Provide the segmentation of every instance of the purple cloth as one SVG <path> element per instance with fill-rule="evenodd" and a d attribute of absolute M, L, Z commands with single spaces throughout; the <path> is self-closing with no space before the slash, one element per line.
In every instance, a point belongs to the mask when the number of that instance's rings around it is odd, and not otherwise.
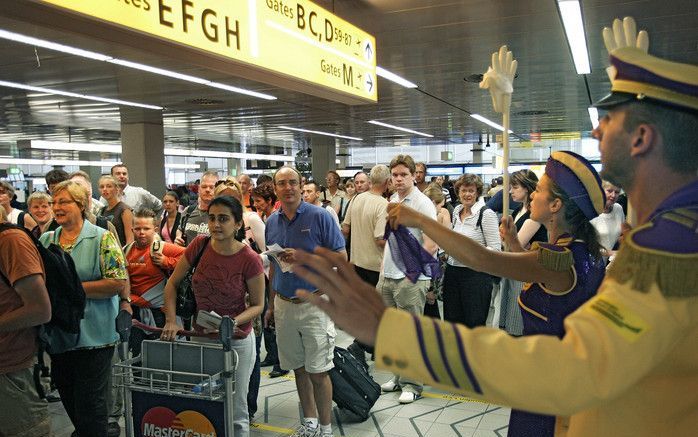
<path fill-rule="evenodd" d="M 420 275 L 423 274 L 433 279 L 439 278 L 442 274 L 438 260 L 428 253 L 412 233 L 405 227 L 400 224 L 396 230 L 392 229 L 389 224 L 386 224 L 384 238 L 388 243 L 392 258 L 396 265 L 406 276 L 412 283 L 416 283 Z"/>

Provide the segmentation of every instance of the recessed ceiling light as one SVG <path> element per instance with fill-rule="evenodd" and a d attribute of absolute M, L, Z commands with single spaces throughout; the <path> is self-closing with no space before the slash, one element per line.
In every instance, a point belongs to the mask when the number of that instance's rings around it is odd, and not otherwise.
<path fill-rule="evenodd" d="M 393 129 L 426 137 L 433 138 L 433 135 L 428 134 L 420 132 L 406 128 L 382 122 L 375 120 L 369 120 L 368 123 L 384 127 Z"/>
<path fill-rule="evenodd" d="M 285 126 L 278 126 L 279 129 L 295 131 L 315 134 L 320 135 L 333 137 L 352 140 L 359 141 L 363 141 L 363 139 L 361 138 L 342 135 L 326 132 L 313 130 L 309 130 L 300 128 L 296 128 Z"/>
<path fill-rule="evenodd" d="M 576 72 L 579 74 L 589 74 L 591 71 L 584 26 L 580 2 L 577 0 L 558 0 L 559 11 L 563 24 L 568 44 L 574 61 Z"/>
<path fill-rule="evenodd" d="M 0 86 L 19 89 L 22 89 L 30 91 L 36 91 L 55 95 L 59 95 L 97 101 L 115 104 L 123 106 L 129 106 L 157 110 L 161 110 L 164 108 L 160 106 L 144 104 L 117 99 L 106 98 L 97 96 L 93 96 L 46 88 L 27 85 L 14 82 L 4 81 L 0 81 Z"/>
<path fill-rule="evenodd" d="M 504 131 L 504 127 L 478 114 L 470 114 L 471 117 L 484 123 L 502 132 Z M 509 130 L 510 135 L 514 131 L 510 130 Z"/>
<path fill-rule="evenodd" d="M 250 96 L 268 100 L 277 100 L 274 96 L 224 84 L 197 77 L 139 63 L 112 57 L 107 55 L 77 48 L 0 29 L 0 38 L 70 54 L 86 58 L 110 63 L 177 79 Z"/>
<path fill-rule="evenodd" d="M 404 78 L 381 67 L 377 65 L 376 70 L 377 75 L 393 82 L 407 88 L 418 88 L 418 85 Z"/>
<path fill-rule="evenodd" d="M 598 109 L 595 107 L 588 107 L 588 112 L 592 126 L 593 129 L 596 129 L 599 125 L 599 116 Z"/>

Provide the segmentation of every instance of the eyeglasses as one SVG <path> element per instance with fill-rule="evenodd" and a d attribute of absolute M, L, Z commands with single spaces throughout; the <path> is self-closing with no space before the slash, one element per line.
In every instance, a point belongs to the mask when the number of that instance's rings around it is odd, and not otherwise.
<path fill-rule="evenodd" d="M 295 179 L 290 179 L 292 180 L 281 180 L 276 182 L 275 185 L 278 187 L 283 187 L 288 186 L 295 187 L 299 185 L 299 181 Z"/>
<path fill-rule="evenodd" d="M 61 207 L 74 203 L 78 203 L 76 201 L 72 200 L 62 200 L 55 202 L 51 202 L 51 205 L 56 205 L 56 204 Z"/>

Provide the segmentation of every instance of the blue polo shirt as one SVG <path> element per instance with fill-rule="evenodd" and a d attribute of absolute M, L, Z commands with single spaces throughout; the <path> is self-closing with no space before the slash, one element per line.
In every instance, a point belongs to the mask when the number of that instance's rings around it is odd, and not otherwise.
<path fill-rule="evenodd" d="M 297 210 L 293 220 L 288 220 L 281 209 L 273 213 L 267 220 L 265 233 L 267 245 L 278 244 L 284 248 L 302 249 L 310 253 L 318 246 L 335 251 L 345 250 L 345 242 L 344 238 L 330 214 L 322 208 L 302 201 Z M 272 286 L 275 291 L 289 298 L 295 297 L 296 289 L 301 288 L 314 291 L 316 287 L 300 278 L 292 272 L 283 273 L 277 264 L 275 268 Z"/>

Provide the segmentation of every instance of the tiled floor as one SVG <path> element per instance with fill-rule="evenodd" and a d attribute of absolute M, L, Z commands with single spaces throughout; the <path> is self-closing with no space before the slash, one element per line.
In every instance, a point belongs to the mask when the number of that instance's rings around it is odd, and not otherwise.
<path fill-rule="evenodd" d="M 453 436 L 472 437 L 487 437 L 506 436 L 510 409 L 470 400 L 464 397 L 445 393 L 426 387 L 424 397 L 411 404 L 403 406 L 397 402 L 399 393 L 388 393 L 381 395 L 373 409 L 370 418 L 362 423 L 351 423 L 346 414 L 334 407 L 333 422 L 334 436 L 363 437 L 449 437 Z M 250 436 L 261 437 L 288 435 L 300 422 L 300 406 L 292 375 L 274 379 L 268 377 L 269 368 L 263 368 L 259 399 L 259 410 L 253 422 Z M 70 437 L 73 428 L 60 403 L 50 404 L 53 428 L 56 437 Z M 378 383 L 386 382 L 390 376 L 385 372 L 374 370 L 371 362 L 371 374 Z M 346 346 L 351 343 L 351 338 L 340 332 L 337 340 L 339 345 Z M 122 427 L 122 436 L 126 435 Z"/>

